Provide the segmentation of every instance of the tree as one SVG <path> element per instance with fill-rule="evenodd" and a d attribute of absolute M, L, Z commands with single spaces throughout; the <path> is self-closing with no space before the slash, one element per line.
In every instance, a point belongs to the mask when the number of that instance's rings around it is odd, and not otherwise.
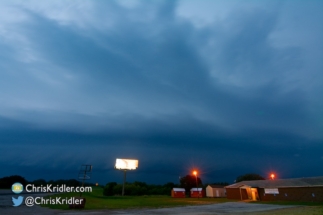
<path fill-rule="evenodd" d="M 158 185 L 150 184 L 150 185 L 144 182 L 134 181 L 136 182 L 130 183 L 126 183 L 125 186 L 125 195 L 135 196 L 146 195 L 171 195 L 171 191 L 173 187 L 178 187 L 180 186 L 170 182 L 163 185 Z M 103 191 L 103 195 L 108 196 L 117 195 L 121 195 L 122 189 L 123 184 L 118 184 L 115 182 L 111 182 L 106 184 Z"/>
<path fill-rule="evenodd" d="M 175 185 L 173 182 L 169 182 L 165 184 L 164 183 L 163 187 L 167 188 L 171 188 L 169 189 L 172 190 L 172 188 L 176 187 L 176 183 Z"/>
<path fill-rule="evenodd" d="M 114 187 L 118 185 L 117 184 L 116 182 L 109 182 L 111 183 L 107 183 L 105 187 L 104 186 L 103 195 L 107 196 L 111 196 L 115 194 L 114 191 Z"/>
<path fill-rule="evenodd" d="M 45 186 L 47 184 L 46 180 L 42 179 L 38 179 L 36 180 L 35 180 L 31 182 L 30 183 L 36 186 L 41 186 L 41 185 Z"/>
<path fill-rule="evenodd" d="M 25 185 L 26 187 L 27 181 L 24 177 L 18 175 L 14 175 L 12 176 L 0 178 L 0 188 L 2 188 L 6 189 L 11 188 L 12 184 L 16 183 L 17 182 L 21 183 L 24 187 Z"/>
<path fill-rule="evenodd" d="M 189 193 L 191 189 L 191 188 L 196 187 L 196 176 L 191 175 L 187 175 L 184 177 L 180 178 L 180 184 L 182 188 L 185 188 L 186 192 Z M 198 186 L 201 186 L 202 184 L 201 178 L 197 177 L 197 182 Z"/>
<path fill-rule="evenodd" d="M 266 179 L 261 176 L 257 174 L 251 173 L 243 175 L 237 177 L 236 179 L 236 183 L 239 182 L 244 181 L 259 180 L 264 180 Z"/>
<path fill-rule="evenodd" d="M 213 183 L 210 185 L 215 185 L 226 186 L 230 184 L 227 182 L 217 182 Z"/>

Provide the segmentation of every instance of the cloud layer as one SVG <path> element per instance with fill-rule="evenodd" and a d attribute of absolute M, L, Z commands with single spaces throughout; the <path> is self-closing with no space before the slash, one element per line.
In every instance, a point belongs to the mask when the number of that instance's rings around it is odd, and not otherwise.
<path fill-rule="evenodd" d="M 269 1 L 241 3 L 237 1 L 161 1 L 157 2 L 125 1 L 94 2 L 90 1 L 36 1 L 1 2 L 0 13 L 0 109 L 1 149 L 9 152 L 0 159 L 0 166 L 27 167 L 36 169 L 49 167 L 55 169 L 68 161 L 71 169 L 76 168 L 80 163 L 91 162 L 103 171 L 113 167 L 113 160 L 118 156 L 139 157 L 143 166 L 137 177 L 146 178 L 145 173 L 163 174 L 162 180 L 171 180 L 195 167 L 205 169 L 205 178 L 211 182 L 220 171 L 223 180 L 230 180 L 244 171 L 259 171 L 263 174 L 276 169 L 284 177 L 323 174 L 319 171 L 308 172 L 306 165 L 322 165 L 322 155 L 323 103 L 322 42 L 323 30 L 321 24 L 323 17 L 321 13 L 322 3 L 318 2 Z M 13 161 L 16 146 L 24 149 L 17 160 Z M 294 168 L 295 163 L 305 163 L 298 169 Z M 265 168 L 255 161 L 261 159 Z"/>

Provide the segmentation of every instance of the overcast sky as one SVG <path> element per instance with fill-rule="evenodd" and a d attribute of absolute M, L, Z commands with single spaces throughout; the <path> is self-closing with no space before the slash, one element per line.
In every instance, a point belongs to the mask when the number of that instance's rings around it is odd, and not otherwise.
<path fill-rule="evenodd" d="M 266 178 L 272 170 L 280 178 L 315 176 L 323 175 L 323 1 L 251 1 L 213 1 L 209 0 L 161 1 L 137 1 L 133 0 L 107 1 L 0 1 L 0 177 L 16 174 L 24 176 L 28 180 L 43 179 L 76 178 L 80 164 L 93 164 L 92 182 L 106 183 L 110 181 L 122 182 L 122 173 L 113 169 L 116 158 L 128 158 L 139 159 L 139 169 L 128 174 L 128 181 L 138 180 L 154 183 L 178 182 L 178 177 L 191 173 L 192 169 L 197 169 L 203 182 L 225 181 L 232 183 L 237 176 L 247 173 L 257 173 Z"/>

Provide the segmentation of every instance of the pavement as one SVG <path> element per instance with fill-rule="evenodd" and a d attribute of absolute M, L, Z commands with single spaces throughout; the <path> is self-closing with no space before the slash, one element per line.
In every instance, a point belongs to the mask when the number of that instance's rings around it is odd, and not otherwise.
<path fill-rule="evenodd" d="M 138 209 L 110 210 L 106 209 L 102 210 L 57 210 L 41 207 L 37 205 L 30 207 L 23 204 L 17 207 L 13 207 L 12 204 L 11 197 L 17 195 L 13 195 L 11 191 L 9 192 L 0 189 L 0 215 L 13 215 L 11 214 L 20 215 L 18 214 L 26 215 L 39 215 L 37 214 L 46 215 L 102 215 L 106 214 L 113 215 L 141 215 L 141 214 L 158 215 L 216 215 L 247 214 L 253 212 L 260 212 L 281 209 L 295 207 L 299 206 L 276 205 L 266 204 L 261 204 L 241 202 L 229 202 L 216 204 L 189 206 L 167 208 L 149 209 Z M 36 197 L 50 195 L 48 194 L 40 193 L 34 194 L 26 193 L 22 193 L 18 194 L 25 197 L 30 196 Z"/>

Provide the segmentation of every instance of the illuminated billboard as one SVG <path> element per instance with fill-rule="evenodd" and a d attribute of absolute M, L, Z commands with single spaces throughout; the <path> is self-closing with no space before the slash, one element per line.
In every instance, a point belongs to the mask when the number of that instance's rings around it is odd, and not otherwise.
<path fill-rule="evenodd" d="M 117 157 L 115 167 L 116 169 L 125 170 L 134 170 L 138 168 L 138 160 L 124 159 L 118 159 Z"/>

